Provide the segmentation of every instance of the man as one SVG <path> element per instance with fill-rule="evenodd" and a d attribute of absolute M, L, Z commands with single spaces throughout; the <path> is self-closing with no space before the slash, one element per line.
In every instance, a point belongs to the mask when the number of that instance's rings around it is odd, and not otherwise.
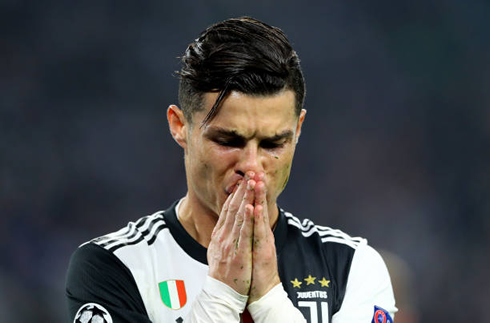
<path fill-rule="evenodd" d="M 389 322 L 396 309 L 389 276 L 381 257 L 362 238 L 352 238 L 340 231 L 314 225 L 309 219 L 302 221 L 277 207 L 276 200 L 287 184 L 294 153 L 306 112 L 303 108 L 305 89 L 299 59 L 281 30 L 247 17 L 224 21 L 208 28 L 187 49 L 183 57 L 179 93 L 180 108 L 174 105 L 168 107 L 167 116 L 171 134 L 184 151 L 188 191 L 185 197 L 175 203 L 168 209 L 143 218 L 114 233 L 93 240 L 81 246 L 72 257 L 67 280 L 67 292 L 70 316 L 74 322 L 172 322 Z"/>

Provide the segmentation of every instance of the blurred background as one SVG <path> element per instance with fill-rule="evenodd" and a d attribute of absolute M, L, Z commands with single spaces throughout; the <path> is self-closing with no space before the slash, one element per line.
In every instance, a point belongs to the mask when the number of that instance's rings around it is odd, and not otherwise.
<path fill-rule="evenodd" d="M 490 2 L 474 0 L 352 1 L 331 0 L 235 1 L 38 1 L 2 0 L 0 7 L 1 42 L 0 63 L 1 108 L 0 115 L 0 322 L 67 322 L 64 292 L 65 275 L 70 255 L 81 243 L 124 226 L 127 222 L 168 207 L 173 201 L 186 194 L 182 151 L 169 136 L 165 114 L 168 105 L 177 102 L 179 58 L 189 43 L 210 24 L 231 17 L 249 15 L 284 29 L 301 58 L 307 84 L 306 117 L 289 184 L 279 204 L 296 215 L 367 238 L 372 246 L 382 251 L 391 270 L 400 309 L 399 322 L 490 322 L 487 312 L 490 296 Z"/>

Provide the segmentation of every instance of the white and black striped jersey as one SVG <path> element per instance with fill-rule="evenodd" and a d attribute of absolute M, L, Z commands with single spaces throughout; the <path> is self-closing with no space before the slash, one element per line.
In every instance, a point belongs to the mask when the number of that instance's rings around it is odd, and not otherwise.
<path fill-rule="evenodd" d="M 194 240 L 181 225 L 176 214 L 177 201 L 168 210 L 159 212 L 130 223 L 121 230 L 95 239 L 80 246 L 73 255 L 68 269 L 66 290 L 71 322 L 184 322 L 194 300 L 201 291 L 208 272 L 206 249 Z M 361 238 L 353 238 L 341 231 L 316 225 L 310 220 L 301 221 L 290 213 L 280 210 L 277 224 L 274 230 L 279 272 L 282 284 L 292 302 L 302 313 L 308 322 L 392 322 L 391 318 L 396 311 L 394 297 L 388 272 L 380 255 Z M 242 321 L 251 321 L 249 317 L 243 316 Z"/>

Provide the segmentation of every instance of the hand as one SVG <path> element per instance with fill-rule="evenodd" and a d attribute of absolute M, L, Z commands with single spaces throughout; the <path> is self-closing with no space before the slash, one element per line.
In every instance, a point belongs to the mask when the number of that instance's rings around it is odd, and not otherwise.
<path fill-rule="evenodd" d="M 252 282 L 248 302 L 251 303 L 261 298 L 275 286 L 280 283 L 277 265 L 277 261 L 274 236 L 269 221 L 265 184 L 263 180 L 264 175 L 263 173 L 256 176 L 254 211 L 253 243 L 252 248 Z"/>
<path fill-rule="evenodd" d="M 248 295 L 250 290 L 252 273 L 252 242 L 254 226 L 252 217 L 254 212 L 253 202 L 255 197 L 254 190 L 256 182 L 252 179 L 254 176 L 254 172 L 247 172 L 244 180 L 236 186 L 233 192 L 228 197 L 223 206 L 217 223 L 213 231 L 207 253 L 207 257 L 209 266 L 209 275 L 214 278 L 226 284 L 242 295 Z"/>

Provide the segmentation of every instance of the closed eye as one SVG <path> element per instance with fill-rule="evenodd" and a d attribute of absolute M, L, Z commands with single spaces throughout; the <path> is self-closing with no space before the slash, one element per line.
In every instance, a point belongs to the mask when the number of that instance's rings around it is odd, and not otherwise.
<path fill-rule="evenodd" d="M 235 148 L 243 147 L 245 144 L 244 140 L 240 138 L 230 138 L 226 139 L 220 138 L 214 138 L 213 141 L 219 145 L 221 146 L 228 147 L 237 147 Z"/>
<path fill-rule="evenodd" d="M 271 141 L 265 140 L 261 142 L 261 147 L 265 149 L 272 149 L 281 148 L 284 146 L 285 142 L 285 141 L 278 142 L 274 141 Z"/>
<path fill-rule="evenodd" d="M 248 139 L 233 130 L 228 130 L 220 128 L 208 128 L 205 133 L 205 137 L 213 142 L 218 145 L 224 147 L 237 148 L 241 148 L 246 147 Z M 293 134 L 292 130 L 286 130 L 271 137 L 266 137 L 261 138 L 259 145 L 261 148 L 271 150 L 275 149 L 279 149 L 283 147 L 292 140 Z"/>

